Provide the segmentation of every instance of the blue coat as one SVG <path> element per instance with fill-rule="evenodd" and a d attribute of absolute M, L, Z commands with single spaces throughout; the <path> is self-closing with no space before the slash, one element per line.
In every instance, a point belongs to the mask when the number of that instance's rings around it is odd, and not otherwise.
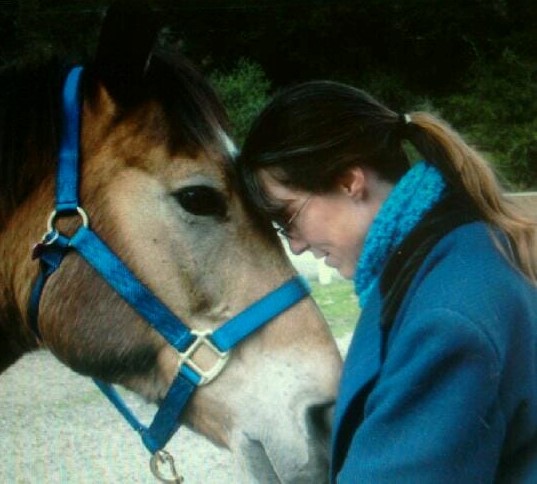
<path fill-rule="evenodd" d="M 441 238 L 427 255 L 414 275 L 389 331 L 380 328 L 382 298 L 378 285 L 363 310 L 346 358 L 335 413 L 332 444 L 332 482 L 349 483 L 443 483 L 512 482 L 537 483 L 537 289 L 520 275 L 497 249 L 484 223 L 474 222 L 460 226 Z"/>

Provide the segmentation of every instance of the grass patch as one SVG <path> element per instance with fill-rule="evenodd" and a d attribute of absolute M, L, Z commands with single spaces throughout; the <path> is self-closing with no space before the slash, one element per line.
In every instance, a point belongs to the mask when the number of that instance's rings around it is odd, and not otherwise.
<path fill-rule="evenodd" d="M 328 285 L 322 285 L 315 281 L 310 282 L 312 289 L 312 296 L 319 306 L 330 326 L 334 337 L 341 337 L 353 331 L 355 327 L 360 311 L 358 307 L 357 297 L 354 292 L 354 287 L 352 281 L 342 280 L 336 280 Z"/>

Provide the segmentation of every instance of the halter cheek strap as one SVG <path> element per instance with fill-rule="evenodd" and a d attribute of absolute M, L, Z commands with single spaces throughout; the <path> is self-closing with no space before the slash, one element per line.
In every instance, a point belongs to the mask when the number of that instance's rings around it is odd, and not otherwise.
<path fill-rule="evenodd" d="M 31 292 L 28 313 L 30 322 L 35 334 L 39 339 L 38 316 L 41 295 L 48 277 L 58 269 L 67 253 L 75 251 L 149 324 L 164 337 L 167 342 L 177 350 L 179 359 L 177 375 L 149 426 L 143 425 L 132 412 L 112 385 L 96 379 L 95 383 L 126 419 L 133 429 L 140 433 L 144 445 L 156 457 L 179 427 L 182 414 L 193 392 L 198 386 L 210 383 L 223 369 L 229 357 L 229 351 L 252 333 L 301 300 L 311 292 L 307 283 L 302 277 L 296 276 L 256 302 L 214 331 L 196 331 L 189 328 L 139 280 L 125 264 L 90 227 L 89 219 L 79 202 L 79 149 L 80 115 L 79 88 L 82 67 L 75 67 L 68 73 L 63 92 L 64 120 L 56 183 L 56 206 L 48 221 L 48 231 L 34 249 L 33 257 L 40 260 L 40 272 Z M 55 229 L 55 222 L 59 217 L 80 215 L 82 224 L 70 238 Z M 191 357 L 200 346 L 207 346 L 217 357 L 215 365 L 209 370 L 200 369 Z"/>

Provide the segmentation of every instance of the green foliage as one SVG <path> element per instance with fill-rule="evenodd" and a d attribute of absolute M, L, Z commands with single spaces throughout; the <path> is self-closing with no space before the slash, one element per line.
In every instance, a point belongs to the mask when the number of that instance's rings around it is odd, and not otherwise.
<path fill-rule="evenodd" d="M 376 98 L 391 108 L 400 112 L 404 112 L 415 109 L 416 106 L 424 105 L 426 101 L 423 97 L 410 90 L 401 77 L 394 72 L 382 70 L 371 70 L 363 75 L 359 86 L 354 82 L 349 82 L 359 88 L 364 89 Z"/>
<path fill-rule="evenodd" d="M 235 67 L 227 72 L 217 70 L 209 75 L 210 80 L 222 99 L 228 111 L 231 120 L 234 139 L 241 145 L 255 117 L 268 101 L 270 84 L 259 64 L 255 63 L 243 58 L 239 60 Z"/>
<path fill-rule="evenodd" d="M 493 63 L 477 62 L 472 71 L 465 90 L 460 93 L 438 100 L 445 117 L 464 132 L 469 140 L 479 149 L 487 154 L 503 176 L 515 189 L 537 188 L 537 60 L 528 61 L 506 49 L 501 58 Z"/>

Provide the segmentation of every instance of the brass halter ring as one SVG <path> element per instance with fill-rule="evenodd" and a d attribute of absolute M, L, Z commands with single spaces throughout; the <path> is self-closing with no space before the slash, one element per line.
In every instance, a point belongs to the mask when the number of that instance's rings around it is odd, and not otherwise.
<path fill-rule="evenodd" d="M 59 238 L 60 232 L 56 229 L 55 224 L 56 219 L 64 216 L 56 210 L 53 210 L 50 215 L 47 222 L 47 230 L 43 236 L 40 243 L 44 245 L 51 245 Z M 89 227 L 89 218 L 87 214 L 84 209 L 78 206 L 76 209 L 77 215 L 81 218 L 82 226 L 86 228 Z"/>
<path fill-rule="evenodd" d="M 53 210 L 50 215 L 47 222 L 47 232 L 52 233 L 56 231 L 55 224 L 56 219 L 62 216 L 57 210 Z M 87 228 L 89 225 L 89 218 L 87 214 L 84 209 L 77 205 L 76 210 L 77 214 L 79 215 L 82 221 L 82 225 Z"/>

